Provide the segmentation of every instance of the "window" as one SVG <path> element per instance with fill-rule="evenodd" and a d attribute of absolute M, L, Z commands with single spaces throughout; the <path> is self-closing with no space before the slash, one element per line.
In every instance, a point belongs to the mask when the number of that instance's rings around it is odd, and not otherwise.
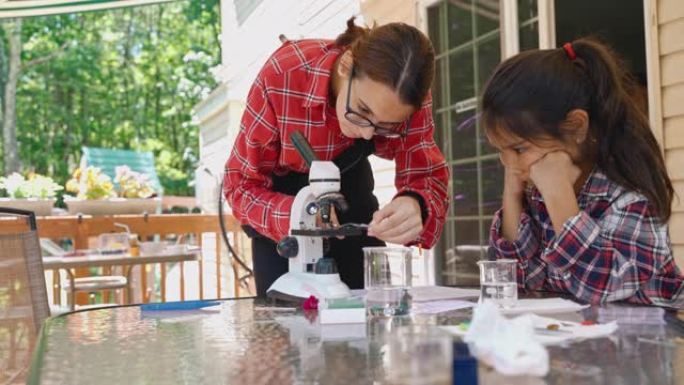
<path fill-rule="evenodd" d="M 519 47 L 520 51 L 531 49 L 535 49 L 539 47 L 539 26 L 537 4 L 537 0 L 518 0 L 519 41 Z"/>
<path fill-rule="evenodd" d="M 437 74 L 433 90 L 435 129 L 435 139 L 446 157 L 452 172 L 452 178 L 449 185 L 450 205 L 444 232 L 436 250 L 437 262 L 442 271 L 441 282 L 447 285 L 479 284 L 477 268 L 474 262 L 480 259 L 488 242 L 488 232 L 493 213 L 500 207 L 503 184 L 503 169 L 499 162 L 498 155 L 488 144 L 477 118 L 478 98 L 487 79 L 501 59 L 500 6 L 507 1 L 485 0 L 446 0 L 435 3 L 427 9 L 428 33 L 435 47 Z M 521 50 L 538 47 L 538 32 L 537 0 L 518 0 L 518 31 Z"/>

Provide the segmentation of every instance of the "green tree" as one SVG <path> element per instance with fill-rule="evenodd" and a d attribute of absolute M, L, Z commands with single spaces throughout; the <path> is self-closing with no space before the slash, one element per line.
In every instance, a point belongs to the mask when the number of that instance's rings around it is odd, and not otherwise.
<path fill-rule="evenodd" d="M 219 3 L 196 0 L 115 10 L 24 19 L 21 29 L 21 62 L 33 65 L 21 68 L 16 87 L 16 129 L 19 146 L 19 158 L 24 169 L 46 174 L 63 183 L 78 164 L 82 145 L 154 151 L 158 169 L 166 194 L 192 194 L 188 185 L 198 154 L 198 129 L 192 122 L 191 109 L 217 85 L 210 70 L 221 61 L 217 35 Z M 8 32 L 0 32 L 0 59 L 8 57 Z M 6 89 L 8 76 L 0 76 L 0 86 Z M 0 74 L 6 74 L 6 60 L 2 59 Z"/>

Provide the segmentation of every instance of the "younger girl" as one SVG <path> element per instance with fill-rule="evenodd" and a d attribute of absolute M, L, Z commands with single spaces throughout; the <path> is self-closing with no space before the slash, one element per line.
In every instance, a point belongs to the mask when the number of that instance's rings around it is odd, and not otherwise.
<path fill-rule="evenodd" d="M 658 144 L 650 129 L 647 119 L 631 96 L 635 89 L 622 64 L 610 48 L 592 39 L 584 38 L 557 49 L 526 51 L 500 64 L 486 86 L 482 100 L 483 122 L 490 143 L 498 149 L 505 172 L 503 208 L 496 212 L 489 239 L 499 258 L 514 258 L 518 260 L 518 285 L 525 288 L 569 293 L 586 302 L 595 303 L 622 300 L 637 303 L 676 307 L 684 305 L 682 290 L 684 277 L 675 264 L 670 246 L 667 223 L 671 213 L 673 190 Z"/>

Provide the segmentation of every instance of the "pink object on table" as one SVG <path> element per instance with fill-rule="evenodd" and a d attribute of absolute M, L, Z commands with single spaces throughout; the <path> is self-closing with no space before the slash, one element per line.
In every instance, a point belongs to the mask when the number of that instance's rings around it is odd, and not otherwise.
<path fill-rule="evenodd" d="M 307 299 L 303 302 L 302 307 L 305 310 L 317 310 L 319 301 L 316 297 L 312 295 Z"/>

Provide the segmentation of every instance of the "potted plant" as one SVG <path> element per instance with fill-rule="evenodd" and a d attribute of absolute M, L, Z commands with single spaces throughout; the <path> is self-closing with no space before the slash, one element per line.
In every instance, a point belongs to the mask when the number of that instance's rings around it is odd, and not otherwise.
<path fill-rule="evenodd" d="M 155 196 L 156 194 L 147 175 L 133 171 L 127 166 L 116 167 L 116 173 L 115 182 L 119 184 L 118 193 L 120 197 L 132 199 L 146 199 Z"/>
<path fill-rule="evenodd" d="M 15 172 L 8 176 L 0 178 L 0 188 L 6 191 L 8 197 L 0 198 L 0 206 L 22 209 L 32 211 L 37 215 L 45 216 L 51 214 L 56 198 L 57 192 L 63 188 L 55 182 L 52 178 L 34 173 L 29 173 L 27 178 L 20 174 Z"/>
<path fill-rule="evenodd" d="M 83 170 L 77 168 L 72 175 L 72 179 L 67 182 L 66 190 L 77 195 L 74 196 L 65 196 L 65 202 L 71 215 L 79 213 L 93 215 L 134 214 L 146 212 L 154 213 L 160 202 L 147 177 L 143 174 L 135 172 L 125 165 L 116 168 L 115 182 L 98 168 L 90 166 Z"/>

